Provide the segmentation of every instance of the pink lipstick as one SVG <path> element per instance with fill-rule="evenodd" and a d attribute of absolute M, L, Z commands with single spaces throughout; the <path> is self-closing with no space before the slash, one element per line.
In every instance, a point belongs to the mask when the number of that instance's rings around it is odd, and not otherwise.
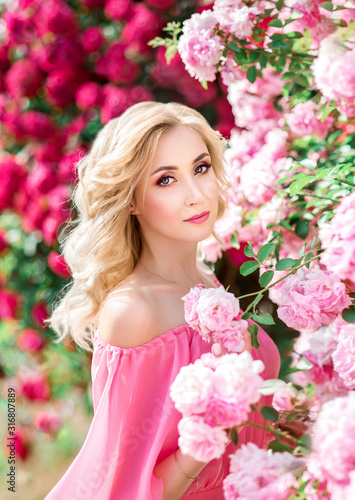
<path fill-rule="evenodd" d="M 205 222 L 209 217 L 210 213 L 208 210 L 206 213 L 206 211 L 199 214 L 198 214 L 184 221 L 188 222 L 195 223 L 199 224 Z"/>

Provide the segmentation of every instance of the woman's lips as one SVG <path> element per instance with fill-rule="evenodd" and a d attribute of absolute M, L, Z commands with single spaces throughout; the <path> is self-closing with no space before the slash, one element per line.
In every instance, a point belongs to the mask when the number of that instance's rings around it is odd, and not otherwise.
<path fill-rule="evenodd" d="M 209 218 L 210 212 L 208 212 L 206 213 L 200 217 L 192 219 L 190 219 L 186 220 L 186 222 L 195 223 L 199 224 L 204 222 Z"/>

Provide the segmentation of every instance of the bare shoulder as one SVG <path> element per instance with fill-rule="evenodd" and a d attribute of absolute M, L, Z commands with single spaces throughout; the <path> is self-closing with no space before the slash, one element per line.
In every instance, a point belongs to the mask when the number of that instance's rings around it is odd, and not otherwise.
<path fill-rule="evenodd" d="M 124 348 L 133 347 L 147 343 L 152 337 L 152 333 L 155 329 L 156 317 L 152 306 L 145 292 L 134 286 L 129 286 L 120 288 L 111 293 L 102 306 L 100 313 L 100 325 L 99 323 L 100 336 L 106 343 Z"/>

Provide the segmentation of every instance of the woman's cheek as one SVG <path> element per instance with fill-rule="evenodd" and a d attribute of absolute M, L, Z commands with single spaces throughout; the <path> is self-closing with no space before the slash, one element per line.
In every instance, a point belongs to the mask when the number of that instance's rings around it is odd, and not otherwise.
<path fill-rule="evenodd" d="M 216 179 L 208 179 L 205 186 L 204 191 L 205 196 L 211 199 L 217 198 L 219 194 L 220 188 Z"/>

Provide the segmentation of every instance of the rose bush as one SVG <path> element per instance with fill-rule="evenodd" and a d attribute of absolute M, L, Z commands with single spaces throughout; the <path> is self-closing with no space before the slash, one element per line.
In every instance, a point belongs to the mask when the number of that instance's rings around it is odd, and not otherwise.
<path fill-rule="evenodd" d="M 167 26 L 168 36 L 150 41 L 154 47 L 165 46 L 168 61 L 178 52 L 190 74 L 206 88 L 221 77 L 228 89 L 227 96 L 235 121 L 225 159 L 232 185 L 229 197 L 231 207 L 215 229 L 221 231 L 221 242 L 212 237 L 204 243 L 204 257 L 212 265 L 226 252 L 243 249 L 248 261 L 238 260 L 241 274 L 247 276 L 257 271 L 261 290 L 237 297 L 252 299 L 241 318 L 265 325 L 274 325 L 274 317 L 259 303 L 266 291 L 274 303 L 276 315 L 299 335 L 293 345 L 288 376 L 289 385 L 274 396 L 273 410 L 264 415 L 277 438 L 268 445 L 272 450 L 304 455 L 307 470 L 298 476 L 298 482 L 277 486 L 281 498 L 340 498 L 348 500 L 353 496 L 355 467 L 346 449 L 340 451 L 333 441 L 332 420 L 338 429 L 339 413 L 351 414 L 355 364 L 353 352 L 355 334 L 354 225 L 355 91 L 353 72 L 355 6 L 353 1 L 341 0 L 334 2 L 283 0 L 275 2 L 232 0 L 214 0 L 203 13 L 195 13 L 181 24 L 171 23 Z M 225 498 L 240 498 L 240 480 L 234 482 L 232 473 L 225 481 Z M 353 420 L 345 417 L 337 442 L 343 442 L 355 432 Z M 332 456 L 344 454 L 345 465 L 340 476 L 335 465 L 332 471 Z M 254 498 L 249 476 L 243 493 L 246 498 Z M 257 325 L 249 325 L 255 347 L 257 347 Z M 290 435 L 299 442 L 299 447 L 291 446 Z M 262 468 L 261 454 L 257 464 Z M 258 480 L 267 485 L 265 477 Z"/>

